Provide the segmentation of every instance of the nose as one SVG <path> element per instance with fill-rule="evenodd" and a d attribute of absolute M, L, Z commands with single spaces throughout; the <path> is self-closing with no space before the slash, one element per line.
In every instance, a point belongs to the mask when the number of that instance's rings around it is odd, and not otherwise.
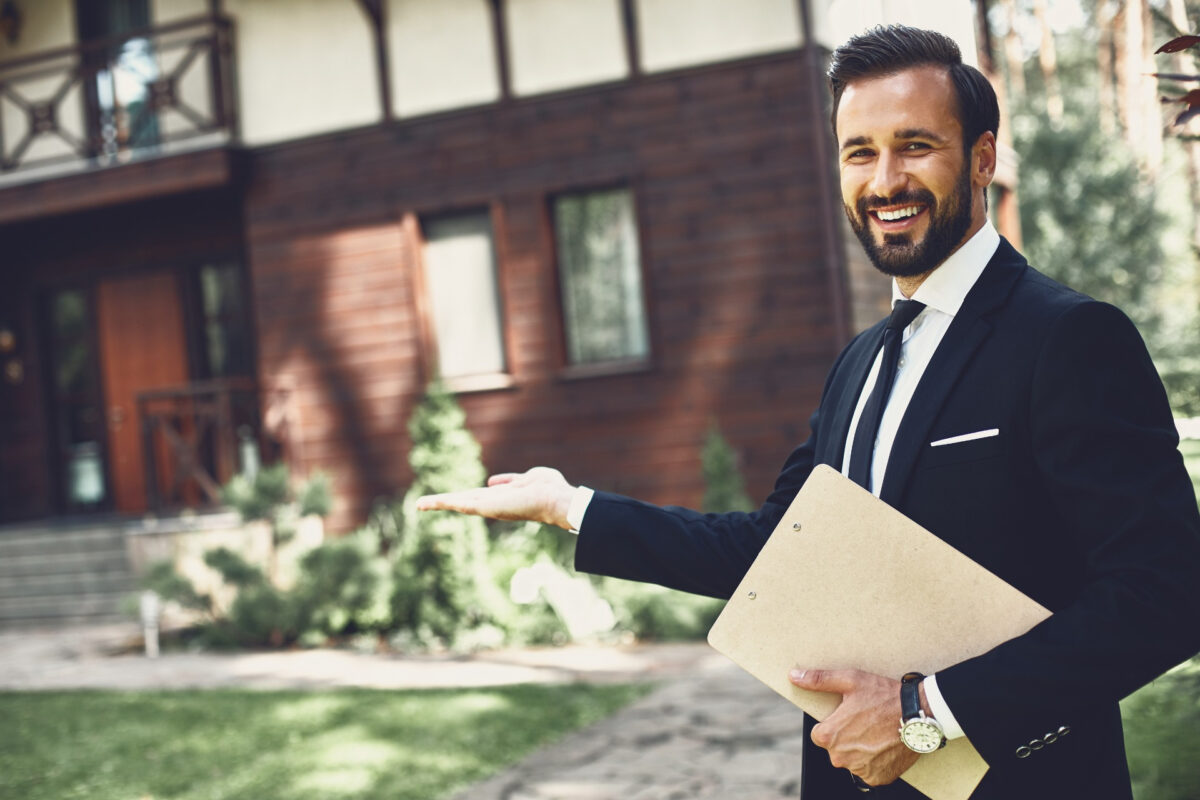
<path fill-rule="evenodd" d="M 907 178 L 898 157 L 884 150 L 877 158 L 870 188 L 873 194 L 882 198 L 889 198 L 894 196 L 904 188 Z"/>

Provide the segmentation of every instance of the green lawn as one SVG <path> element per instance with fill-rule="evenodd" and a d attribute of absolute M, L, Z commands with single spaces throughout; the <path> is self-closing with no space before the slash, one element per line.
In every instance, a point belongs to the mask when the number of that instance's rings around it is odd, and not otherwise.
<path fill-rule="evenodd" d="M 0 797 L 27 800 L 201 800 L 275 800 L 337 800 L 344 799 L 430 800 L 445 796 L 508 765 L 534 749 L 570 731 L 601 719 L 650 690 L 650 685 L 565 685 L 422 691 L 337 690 L 317 692 L 213 691 L 0 693 Z"/>

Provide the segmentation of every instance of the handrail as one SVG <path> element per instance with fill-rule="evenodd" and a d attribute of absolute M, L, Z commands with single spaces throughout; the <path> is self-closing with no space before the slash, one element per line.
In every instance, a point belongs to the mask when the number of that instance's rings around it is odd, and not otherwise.
<path fill-rule="evenodd" d="M 220 27 L 232 27 L 232 22 L 230 18 L 220 15 L 199 15 L 157 26 L 149 26 L 101 39 L 90 39 L 86 41 L 50 50 L 45 50 L 12 59 L 0 61 L 0 73 L 26 64 L 46 60 L 55 60 L 81 51 L 95 49 L 102 50 L 135 39 L 144 39 L 171 33 L 191 27 L 214 25 Z"/>
<path fill-rule="evenodd" d="M 243 445 L 253 446 L 255 461 L 259 456 L 261 429 L 259 418 L 257 382 L 252 378 L 235 377 L 198 381 L 180 386 L 166 387 L 139 392 L 136 401 L 142 436 L 147 507 L 156 511 L 183 506 L 212 506 L 221 504 L 221 486 L 230 480 L 243 463 Z"/>
<path fill-rule="evenodd" d="M 236 137 L 236 110 L 233 94 L 233 21 L 220 15 L 200 16 L 0 62 L 0 95 L 17 114 L 0 115 L 0 175 L 35 166 L 73 162 L 100 167 L 149 152 L 159 152 L 177 142 L 216 136 L 213 142 L 223 144 Z"/>

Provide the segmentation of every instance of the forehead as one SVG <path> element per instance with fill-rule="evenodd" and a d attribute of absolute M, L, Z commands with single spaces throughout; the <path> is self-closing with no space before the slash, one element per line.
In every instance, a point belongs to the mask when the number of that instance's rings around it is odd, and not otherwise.
<path fill-rule="evenodd" d="M 902 130 L 923 129 L 930 130 L 950 138 L 961 138 L 961 128 L 954 89 L 947 68 L 931 65 L 911 68 L 891 74 L 857 80 L 846 85 L 839 104 L 836 119 L 838 142 L 854 137 L 866 137 L 874 140 Z"/>

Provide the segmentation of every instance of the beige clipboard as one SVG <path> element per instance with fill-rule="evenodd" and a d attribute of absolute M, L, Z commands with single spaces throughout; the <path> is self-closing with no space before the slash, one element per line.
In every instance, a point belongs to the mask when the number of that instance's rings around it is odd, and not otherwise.
<path fill-rule="evenodd" d="M 799 689 L 787 680 L 788 671 L 797 665 L 809 668 L 856 668 L 896 678 L 912 670 L 928 674 L 982 653 L 1025 632 L 1050 615 L 1048 610 L 826 465 L 814 469 L 710 631 L 708 643 L 758 679 L 820 721 L 840 703 L 840 696 Z M 989 768 L 967 739 L 955 739 L 939 752 L 923 756 L 901 777 L 932 800 L 966 800 Z"/>

